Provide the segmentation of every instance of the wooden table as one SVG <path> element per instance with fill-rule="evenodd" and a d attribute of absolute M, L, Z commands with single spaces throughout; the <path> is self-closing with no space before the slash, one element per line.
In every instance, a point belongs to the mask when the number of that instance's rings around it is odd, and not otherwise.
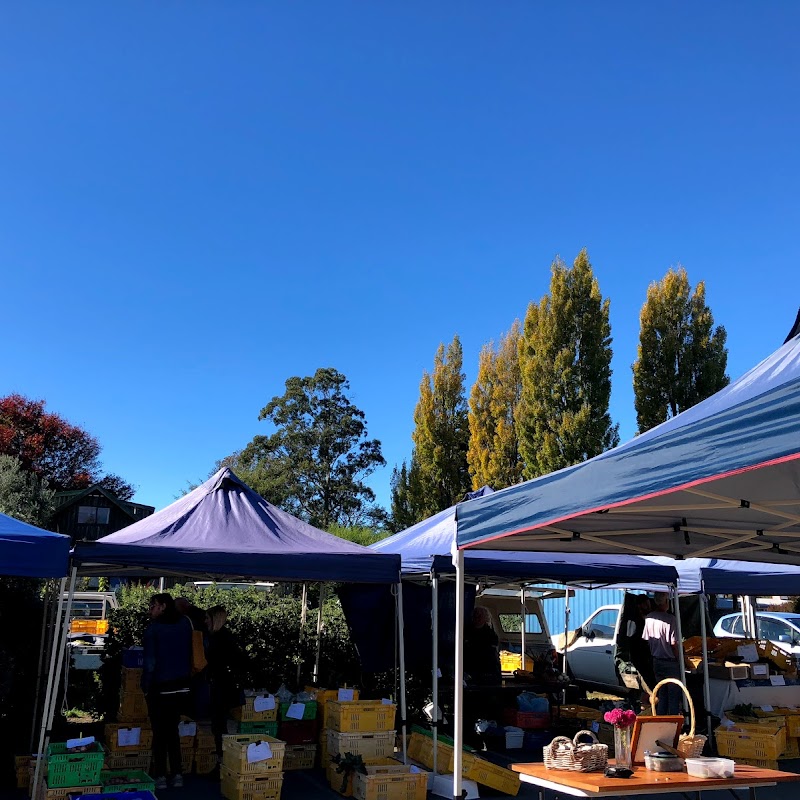
<path fill-rule="evenodd" d="M 771 786 L 777 783 L 800 780 L 800 774 L 772 770 L 736 764 L 734 778 L 695 778 L 684 772 L 660 772 L 647 770 L 643 767 L 634 767 L 634 773 L 629 779 L 608 778 L 601 772 L 580 773 L 561 770 L 547 770 L 543 763 L 512 764 L 511 769 L 519 773 L 521 781 L 539 787 L 539 800 L 544 800 L 544 790 L 549 789 L 560 795 L 579 797 L 616 797 L 657 794 L 673 792 L 688 796 L 693 793 L 698 799 L 702 791 L 729 790 L 736 797 L 736 789 L 749 789 L 751 800 L 755 800 L 757 788 Z"/>

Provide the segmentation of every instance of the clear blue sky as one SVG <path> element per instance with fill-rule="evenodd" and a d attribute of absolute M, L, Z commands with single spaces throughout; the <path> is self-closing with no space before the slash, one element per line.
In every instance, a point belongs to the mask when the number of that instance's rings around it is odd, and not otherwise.
<path fill-rule="evenodd" d="M 586 245 L 611 311 L 614 342 L 613 415 L 625 440 L 635 431 L 630 371 L 646 287 L 680 262 L 694 282 L 704 278 L 713 312 L 729 333 L 729 372 L 735 378 L 782 343 L 800 304 L 798 243 L 800 152 L 800 5 L 795 2 L 624 3 L 454 2 L 118 2 L 110 3 L 16 3 L 0 10 L 0 284 L 3 336 L 0 348 L 0 394 L 22 392 L 91 431 L 102 443 L 104 467 L 140 487 L 135 499 L 162 507 L 229 453 L 266 428 L 257 413 L 289 377 L 331 365 L 346 374 L 373 436 L 382 440 L 388 466 L 371 481 L 385 504 L 392 466 L 410 454 L 413 411 L 423 370 L 431 368 L 437 344 L 461 335 L 469 390 L 482 344 L 503 334 L 548 287 L 550 262 L 557 253 L 569 261 Z"/>

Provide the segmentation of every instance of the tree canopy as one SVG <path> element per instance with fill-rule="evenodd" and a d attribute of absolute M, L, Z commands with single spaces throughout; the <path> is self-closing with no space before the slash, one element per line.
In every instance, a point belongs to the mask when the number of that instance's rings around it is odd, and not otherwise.
<path fill-rule="evenodd" d="M 619 441 L 618 426 L 612 424 L 609 412 L 612 354 L 608 299 L 603 299 L 585 248 L 577 256 L 571 269 L 559 258 L 553 263 L 549 294 L 529 306 L 520 343 L 520 364 L 522 379 L 521 399 L 517 411 L 517 428 L 521 451 L 525 462 L 525 478 L 533 478 L 588 459 L 616 445 Z"/>
<path fill-rule="evenodd" d="M 701 280 L 692 292 L 686 270 L 682 267 L 669 270 L 662 280 L 650 285 L 640 315 L 640 330 L 637 361 L 633 364 L 633 381 L 638 430 L 643 432 L 689 408 L 725 387 L 730 382 L 726 371 L 727 363 L 726 332 L 723 326 L 714 327 L 713 315 L 705 299 L 705 284 Z"/>
<path fill-rule="evenodd" d="M 285 394 L 275 397 L 260 411 L 259 420 L 271 422 L 275 429 L 270 435 L 257 435 L 242 451 L 224 460 L 253 488 L 271 502 L 326 531 L 335 525 L 349 528 L 367 523 L 374 525 L 385 517 L 374 505 L 375 494 L 364 481 L 377 467 L 385 464 L 381 451 L 381 443 L 376 439 L 368 439 L 364 413 L 353 404 L 347 395 L 350 387 L 346 377 L 333 368 L 319 368 L 312 377 L 289 377 L 285 384 Z"/>
<path fill-rule="evenodd" d="M 0 454 L 0 512 L 40 527 L 46 527 L 53 511 L 54 492 L 48 488 L 46 480 L 38 478 L 34 473 L 23 469 L 20 462 L 16 457 Z"/>

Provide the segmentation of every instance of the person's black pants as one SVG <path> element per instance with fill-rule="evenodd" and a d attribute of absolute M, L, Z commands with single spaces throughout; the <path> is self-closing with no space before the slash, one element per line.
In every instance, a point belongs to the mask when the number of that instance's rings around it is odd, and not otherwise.
<path fill-rule="evenodd" d="M 221 691 L 217 689 L 212 685 L 211 690 L 210 700 L 211 722 L 212 732 L 214 736 L 217 755 L 222 756 L 222 737 L 228 733 L 227 726 L 230 703 L 228 702 L 230 693 Z"/>
<path fill-rule="evenodd" d="M 180 740 L 178 728 L 181 714 L 186 706 L 189 696 L 188 692 L 170 693 L 164 694 L 157 692 L 150 692 L 147 696 L 148 708 L 153 734 L 153 745 L 154 777 L 167 776 L 167 762 L 169 761 L 170 773 L 173 775 L 182 773 Z"/>

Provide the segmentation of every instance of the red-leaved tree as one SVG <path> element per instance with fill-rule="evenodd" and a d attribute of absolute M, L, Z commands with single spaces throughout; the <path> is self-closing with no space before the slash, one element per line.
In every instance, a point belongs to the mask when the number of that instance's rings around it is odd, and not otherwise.
<path fill-rule="evenodd" d="M 32 400 L 19 394 L 13 394 L 0 398 L 0 453 L 17 457 L 22 467 L 47 480 L 51 488 L 58 490 L 83 489 L 95 483 L 107 484 L 122 499 L 130 499 L 134 493 L 134 488 L 115 475 L 103 476 L 99 457 L 101 448 L 95 437 L 57 414 L 46 411 L 44 400 Z"/>

